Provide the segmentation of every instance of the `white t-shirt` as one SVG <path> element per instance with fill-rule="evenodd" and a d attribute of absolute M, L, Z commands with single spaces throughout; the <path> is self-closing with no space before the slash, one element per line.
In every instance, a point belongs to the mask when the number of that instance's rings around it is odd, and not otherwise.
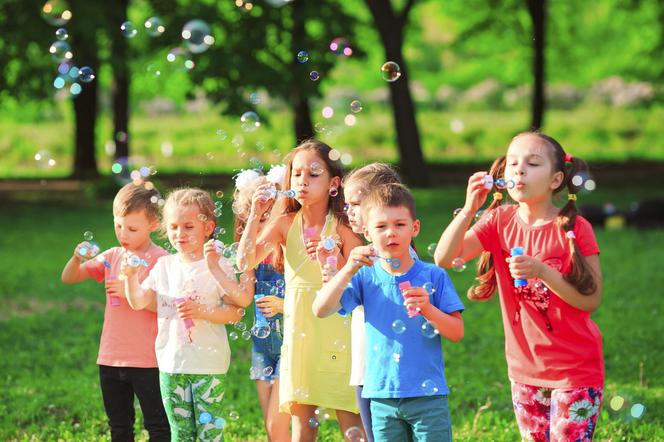
<path fill-rule="evenodd" d="M 365 356 L 365 318 L 363 306 L 358 306 L 352 311 L 351 322 L 351 371 L 349 384 L 352 386 L 359 386 L 364 384 Z"/>
<path fill-rule="evenodd" d="M 141 285 L 142 289 L 152 289 L 157 296 L 158 333 L 155 343 L 155 348 L 159 370 L 168 373 L 191 374 L 225 374 L 228 370 L 230 359 L 230 349 L 224 324 L 216 324 L 203 320 L 194 320 L 194 326 L 188 329 L 184 321 L 178 317 L 176 307 L 176 298 L 183 297 L 193 299 L 201 304 L 212 307 L 223 305 L 224 292 L 207 268 L 204 259 L 193 262 L 183 262 L 179 254 L 161 257 Z M 223 271 L 230 277 L 235 278 L 234 270 L 226 258 L 220 257 L 219 263 Z"/>

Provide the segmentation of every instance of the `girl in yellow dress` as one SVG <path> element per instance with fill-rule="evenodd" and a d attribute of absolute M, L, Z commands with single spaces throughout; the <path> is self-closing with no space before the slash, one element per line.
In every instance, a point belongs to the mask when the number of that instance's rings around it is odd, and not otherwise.
<path fill-rule="evenodd" d="M 281 198 L 280 205 L 273 210 L 269 223 L 258 236 L 259 221 L 272 202 L 275 193 L 268 184 L 259 187 L 254 194 L 251 211 L 238 248 L 238 263 L 241 270 L 252 269 L 271 253 L 283 256 L 286 291 L 284 309 L 284 336 L 281 357 L 279 394 L 281 411 L 291 413 L 292 441 L 315 441 L 318 425 L 316 407 L 335 409 L 342 433 L 353 427 L 362 428 L 353 388 L 348 385 L 350 370 L 350 321 L 336 315 L 321 320 L 312 314 L 313 299 L 322 285 L 321 266 L 327 262 L 326 257 L 338 254 L 338 267 L 343 266 L 350 250 L 362 243 L 348 226 L 343 214 L 343 192 L 341 188 L 342 164 L 330 159 L 330 147 L 318 140 L 309 140 L 296 147 L 287 157 L 286 174 L 282 188 L 295 191 L 294 198 Z M 330 250 L 330 237 L 338 244 Z"/>

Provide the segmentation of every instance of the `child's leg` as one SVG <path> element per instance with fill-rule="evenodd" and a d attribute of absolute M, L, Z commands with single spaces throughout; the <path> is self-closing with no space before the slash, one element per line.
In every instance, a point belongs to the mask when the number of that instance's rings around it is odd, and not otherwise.
<path fill-rule="evenodd" d="M 279 378 L 275 378 L 272 387 L 270 395 L 266 421 L 266 426 L 270 442 L 287 442 L 291 439 L 289 428 L 291 415 L 279 411 Z"/>
<path fill-rule="evenodd" d="M 315 441 L 317 430 L 317 425 L 310 425 L 308 421 L 312 418 L 315 418 L 315 411 L 316 407 L 315 405 L 301 404 L 296 403 L 291 405 L 292 441 L 303 442 Z"/>
<path fill-rule="evenodd" d="M 131 385 L 125 368 L 107 366 L 99 365 L 99 372 L 100 384 L 105 410 L 107 415 L 110 428 L 112 441 L 122 441 L 133 440 L 134 436 L 133 427 L 135 418 L 134 403 L 134 392 Z"/>
<path fill-rule="evenodd" d="M 418 397 L 403 399 L 400 410 L 406 417 L 408 424 L 412 427 L 412 441 L 429 441 L 452 442 L 452 428 L 447 394 L 442 396 L 432 396 Z"/>
<path fill-rule="evenodd" d="M 378 442 L 405 441 L 409 440 L 411 432 L 408 425 L 399 413 L 399 403 L 400 399 L 375 399 L 371 399 L 372 429 L 374 440 Z"/>
<path fill-rule="evenodd" d="M 603 388 L 579 388 L 577 389 L 554 389 L 551 398 L 551 421 L 550 440 L 554 442 L 571 440 L 584 442 L 592 441 L 597 419 L 600 411 L 603 394 Z"/>
<path fill-rule="evenodd" d="M 366 442 L 373 442 L 372 423 L 370 405 L 371 400 L 366 398 L 362 398 L 362 394 L 363 386 L 356 386 L 356 396 L 359 408 L 364 431 L 366 435 Z"/>
<path fill-rule="evenodd" d="M 223 374 L 209 375 L 190 375 L 192 396 L 194 404 L 194 409 L 196 429 L 199 440 L 204 441 L 213 441 L 215 442 L 223 440 L 223 430 L 226 423 L 222 416 L 224 412 L 222 402 L 225 393 L 226 385 L 226 376 Z"/>
<path fill-rule="evenodd" d="M 197 436 L 196 429 L 194 406 L 191 387 L 188 376 L 183 374 L 172 374 L 161 372 L 159 373 L 161 394 L 164 407 L 170 426 L 172 440 L 181 441 L 194 442 Z"/>
<path fill-rule="evenodd" d="M 340 429 L 343 434 L 345 439 L 350 439 L 346 436 L 350 429 L 352 431 L 348 434 L 355 434 L 359 431 L 362 439 L 366 439 L 364 432 L 360 415 L 358 414 L 343 410 L 336 410 L 336 414 Z"/>
<path fill-rule="evenodd" d="M 170 441 L 170 429 L 168 421 L 163 405 L 160 393 L 159 372 L 157 368 L 128 368 L 131 375 L 132 386 L 139 401 L 144 418 L 144 425 L 149 434 L 150 442 L 166 442 Z"/>
<path fill-rule="evenodd" d="M 256 388 L 263 417 L 264 421 L 267 423 L 268 410 L 272 386 L 269 381 L 260 380 L 256 380 Z"/>
<path fill-rule="evenodd" d="M 541 442 L 549 441 L 551 401 L 551 389 L 533 386 L 512 382 L 511 388 L 512 392 L 513 407 L 522 439 L 526 440 L 543 441 Z"/>

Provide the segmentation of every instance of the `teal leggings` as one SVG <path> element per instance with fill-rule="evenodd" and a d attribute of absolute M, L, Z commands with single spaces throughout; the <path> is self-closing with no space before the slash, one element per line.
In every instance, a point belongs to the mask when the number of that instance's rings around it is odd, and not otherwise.
<path fill-rule="evenodd" d="M 175 374 L 160 372 L 160 387 L 162 399 L 171 429 L 171 440 L 179 442 L 212 441 L 216 442 L 223 440 L 223 430 L 226 423 L 222 416 L 223 409 L 222 402 L 225 390 L 226 377 L 222 374 L 211 375 Z"/>

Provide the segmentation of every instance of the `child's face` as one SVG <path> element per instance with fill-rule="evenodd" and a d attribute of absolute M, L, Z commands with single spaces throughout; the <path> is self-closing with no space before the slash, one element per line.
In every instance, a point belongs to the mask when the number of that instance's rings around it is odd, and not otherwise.
<path fill-rule="evenodd" d="M 526 135 L 517 138 L 510 145 L 506 156 L 505 179 L 514 181 L 515 185 L 512 189 L 508 189 L 509 196 L 516 201 L 531 204 L 540 202 L 550 198 L 554 190 L 560 186 L 564 177 L 563 171 L 554 171 L 554 165 L 551 156 L 551 148 L 547 143 L 536 136 Z"/>
<path fill-rule="evenodd" d="M 345 208 L 350 227 L 355 233 L 362 234 L 363 232 L 363 222 L 360 207 L 363 195 L 361 185 L 356 182 L 350 182 L 344 186 L 344 197 L 346 204 Z"/>
<path fill-rule="evenodd" d="M 326 163 L 321 159 L 315 151 L 304 150 L 296 154 L 293 159 L 291 176 L 290 181 L 290 188 L 296 191 L 296 200 L 303 205 L 309 205 L 325 201 L 329 198 L 329 192 L 331 187 L 338 188 L 340 181 L 340 177 L 332 177 L 326 167 Z"/>
<path fill-rule="evenodd" d="M 207 240 L 213 232 L 215 225 L 214 221 L 205 219 L 196 205 L 190 205 L 188 206 L 182 206 L 172 207 L 166 210 L 164 214 L 168 238 L 170 242 L 177 251 L 183 254 L 189 254 L 198 255 L 202 253 L 204 245 Z"/>
<path fill-rule="evenodd" d="M 121 216 L 114 214 L 114 229 L 116 237 L 121 246 L 130 251 L 141 251 L 146 249 L 151 240 L 149 235 L 159 227 L 159 220 L 149 218 L 145 210 L 141 210 L 125 214 Z"/>
<path fill-rule="evenodd" d="M 374 247 L 378 250 L 379 254 L 389 257 L 401 257 L 408 253 L 411 240 L 419 234 L 420 226 L 419 220 L 413 220 L 410 212 L 407 207 L 401 206 L 396 207 L 374 207 L 365 212 L 366 223 L 364 227 L 365 234 L 371 241 Z"/>

